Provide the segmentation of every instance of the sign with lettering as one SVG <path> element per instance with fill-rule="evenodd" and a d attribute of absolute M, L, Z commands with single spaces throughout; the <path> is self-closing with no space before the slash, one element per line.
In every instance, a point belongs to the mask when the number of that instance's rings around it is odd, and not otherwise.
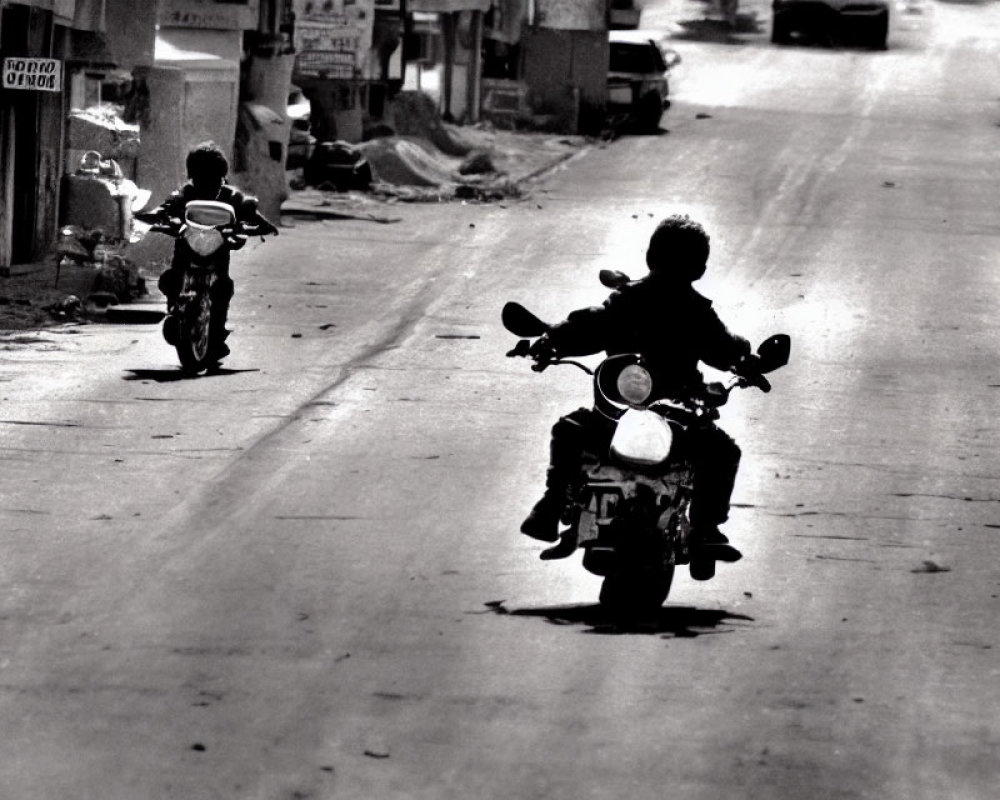
<path fill-rule="evenodd" d="M 301 76 L 341 79 L 361 78 L 367 54 L 372 45 L 374 14 L 374 0 L 295 0 L 296 15 L 293 41 L 297 55 L 294 73 Z"/>
<path fill-rule="evenodd" d="M 253 29 L 258 25 L 258 0 L 162 0 L 159 12 L 159 25 L 164 28 L 186 28 L 228 30 Z"/>
<path fill-rule="evenodd" d="M 62 62 L 56 59 L 42 58 L 28 58 L 8 57 L 3 60 L 2 85 L 3 89 L 62 92 Z"/>
<path fill-rule="evenodd" d="M 365 31 L 345 21 L 340 24 L 320 23 L 296 23 L 297 54 L 296 71 L 301 74 L 321 75 L 332 78 L 353 78 L 360 69 L 360 56 L 367 48 L 361 43 Z"/>

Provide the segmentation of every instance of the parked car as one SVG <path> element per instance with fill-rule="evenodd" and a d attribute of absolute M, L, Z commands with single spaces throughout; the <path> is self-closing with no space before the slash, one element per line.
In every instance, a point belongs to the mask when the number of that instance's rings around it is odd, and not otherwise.
<path fill-rule="evenodd" d="M 889 21 L 889 6 L 887 0 L 772 0 L 773 15 L 771 40 L 775 43 L 788 43 L 798 36 L 815 41 L 862 41 L 877 49 L 885 49 L 887 45 Z"/>
<path fill-rule="evenodd" d="M 660 44 L 659 40 L 647 32 L 636 30 L 611 30 L 609 34 L 610 51 L 608 77 L 608 114 L 612 123 L 625 124 L 632 128 L 645 132 L 656 132 L 663 112 L 670 106 L 668 71 L 681 60 L 679 55 Z"/>
<path fill-rule="evenodd" d="M 291 126 L 287 153 L 286 164 L 286 169 L 298 169 L 304 167 L 309 160 L 315 147 L 316 139 L 312 136 L 310 119 L 311 111 L 311 103 L 297 86 L 292 86 L 288 96 L 287 111 Z"/>

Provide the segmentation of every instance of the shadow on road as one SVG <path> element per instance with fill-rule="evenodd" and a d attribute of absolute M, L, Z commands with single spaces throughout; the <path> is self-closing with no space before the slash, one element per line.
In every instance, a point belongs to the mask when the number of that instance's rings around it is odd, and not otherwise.
<path fill-rule="evenodd" d="M 215 377 L 223 377 L 246 372 L 260 372 L 258 368 L 248 369 L 239 369 L 219 368 L 196 374 L 188 373 L 179 368 L 163 369 L 128 369 L 123 379 L 127 381 L 153 381 L 159 383 L 165 383 L 188 380 L 201 379 Z"/>
<path fill-rule="evenodd" d="M 519 609 L 508 609 L 500 602 L 486 603 L 489 609 L 498 614 L 522 617 L 539 617 L 554 625 L 575 625 L 588 628 L 588 633 L 611 635 L 632 634 L 659 635 L 671 638 L 693 638 L 707 634 L 724 632 L 721 627 L 732 621 L 753 621 L 752 617 L 720 610 L 680 606 L 664 606 L 648 619 L 624 621 L 618 619 L 598 604 Z"/>

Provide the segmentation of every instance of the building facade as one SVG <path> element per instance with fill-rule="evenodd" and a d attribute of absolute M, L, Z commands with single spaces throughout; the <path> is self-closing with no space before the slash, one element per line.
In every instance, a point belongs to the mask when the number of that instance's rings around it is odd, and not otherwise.
<path fill-rule="evenodd" d="M 0 89 L 0 270 L 44 256 L 55 240 L 60 210 L 61 180 L 66 168 L 68 120 L 74 105 L 100 101 L 102 93 L 113 94 L 119 89 L 122 68 L 128 73 L 133 67 L 152 61 L 155 6 L 138 8 L 124 0 L 0 0 L 0 64 L 4 73 Z"/>
<path fill-rule="evenodd" d="M 281 0 L 239 0 L 19 0 L 0 0 L 0 64 L 4 70 L 0 91 L 0 270 L 43 258 L 53 246 L 65 213 L 65 178 L 74 173 L 84 153 L 95 151 L 116 161 L 124 175 L 160 199 L 183 179 L 185 150 L 197 142 L 212 138 L 232 155 L 239 112 L 245 32 L 259 30 L 262 16 Z"/>

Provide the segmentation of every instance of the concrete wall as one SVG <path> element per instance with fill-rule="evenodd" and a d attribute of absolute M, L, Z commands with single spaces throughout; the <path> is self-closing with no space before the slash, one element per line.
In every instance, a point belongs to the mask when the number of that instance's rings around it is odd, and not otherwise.
<path fill-rule="evenodd" d="M 245 191 L 260 198 L 260 211 L 275 224 L 279 224 L 281 203 L 289 196 L 289 190 L 285 163 L 290 132 L 290 123 L 287 113 L 288 92 L 295 58 L 289 54 L 270 57 L 256 56 L 251 59 L 246 82 L 246 91 L 238 129 L 242 137 L 242 158 L 234 159 L 232 182 Z"/>
<path fill-rule="evenodd" d="M 153 63 L 154 56 L 158 2 L 154 0 L 138 3 L 133 0 L 105 0 L 105 11 L 107 23 L 106 36 L 109 42 L 109 48 L 118 66 L 129 69 Z"/>
<path fill-rule="evenodd" d="M 289 132 L 286 110 L 291 59 L 287 58 L 253 58 L 246 85 L 253 88 L 241 112 L 241 70 L 244 29 L 257 27 L 257 0 L 244 5 L 215 3 L 210 0 L 160 0 L 159 30 L 155 39 L 154 66 L 142 72 L 148 94 L 148 117 L 142 128 L 142 149 L 135 180 L 140 187 L 151 190 L 153 204 L 161 201 L 186 178 L 183 162 L 191 146 L 210 139 L 220 145 L 230 159 L 230 181 L 260 198 L 262 211 L 277 223 L 280 203 L 288 194 L 284 164 Z M 238 132 L 241 137 L 239 149 L 236 141 Z"/>
<path fill-rule="evenodd" d="M 240 60 L 242 52 L 242 31 L 230 30 L 169 29 L 161 26 L 153 69 L 144 72 L 149 93 L 149 119 L 142 132 L 142 153 L 137 171 L 137 184 L 152 191 L 155 203 L 184 179 L 184 159 L 191 146 L 207 140 L 215 141 L 232 158 L 239 102 Z"/>
<path fill-rule="evenodd" d="M 109 66 L 126 71 L 140 65 L 150 65 L 153 61 L 157 19 L 157 1 L 139 3 L 128 0 L 103 0 L 102 27 L 95 29 L 72 30 L 72 61 L 92 64 L 103 70 Z"/>

